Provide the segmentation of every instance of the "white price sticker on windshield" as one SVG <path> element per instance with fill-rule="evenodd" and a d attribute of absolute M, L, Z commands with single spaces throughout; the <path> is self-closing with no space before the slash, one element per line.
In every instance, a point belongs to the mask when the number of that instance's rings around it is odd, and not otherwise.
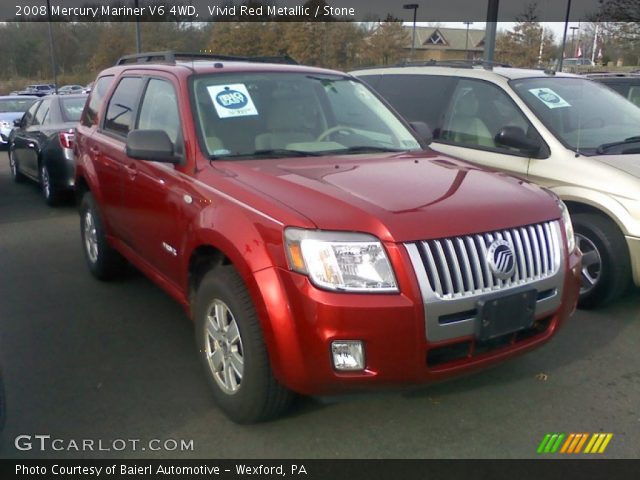
<path fill-rule="evenodd" d="M 249 116 L 258 115 L 258 112 L 246 87 L 244 84 L 232 84 L 228 85 L 207 86 L 207 89 L 217 113 L 220 118 L 225 118 Z"/>
<path fill-rule="evenodd" d="M 549 108 L 552 109 L 566 107 L 570 107 L 571 105 L 555 92 L 549 88 L 536 88 L 528 90 L 531 93 L 542 102 Z"/>

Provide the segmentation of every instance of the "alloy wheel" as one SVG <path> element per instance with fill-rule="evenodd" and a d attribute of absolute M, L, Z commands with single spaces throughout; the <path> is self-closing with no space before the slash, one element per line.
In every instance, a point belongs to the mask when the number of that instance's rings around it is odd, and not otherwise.
<path fill-rule="evenodd" d="M 88 258 L 91 263 L 96 263 L 98 259 L 98 247 L 97 232 L 96 227 L 92 213 L 90 210 L 85 212 L 84 219 L 84 243 Z"/>
<path fill-rule="evenodd" d="M 602 270 L 602 261 L 600 253 L 594 243 L 587 237 L 581 234 L 576 234 L 576 245 L 582 253 L 582 262 L 580 295 L 583 295 L 588 293 L 596 287 L 600 279 Z"/>
<path fill-rule="evenodd" d="M 207 357 L 209 368 L 218 386 L 227 394 L 234 394 L 240 389 L 244 372 L 244 353 L 242 341 L 238 325 L 229 307 L 222 301 L 215 298 L 208 308 L 205 325 L 205 352 Z"/>

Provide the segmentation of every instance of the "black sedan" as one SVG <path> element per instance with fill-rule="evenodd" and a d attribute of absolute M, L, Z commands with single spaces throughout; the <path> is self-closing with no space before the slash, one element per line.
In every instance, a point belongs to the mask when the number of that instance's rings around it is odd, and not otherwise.
<path fill-rule="evenodd" d="M 74 186 L 75 163 L 73 153 L 74 128 L 79 120 L 87 97 L 86 95 L 68 95 L 62 96 L 52 95 L 43 98 L 34 103 L 20 119 L 15 121 L 15 126 L 9 137 L 9 159 L 12 178 L 16 182 L 22 182 L 26 177 L 39 182 L 46 201 L 50 206 L 58 203 Z"/>

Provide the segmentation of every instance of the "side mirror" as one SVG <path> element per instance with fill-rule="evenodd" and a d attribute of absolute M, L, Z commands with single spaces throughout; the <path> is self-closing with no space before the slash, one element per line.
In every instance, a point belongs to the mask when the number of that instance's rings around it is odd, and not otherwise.
<path fill-rule="evenodd" d="M 426 145 L 428 145 L 432 142 L 433 138 L 433 134 L 429 126 L 424 122 L 419 121 L 415 121 L 409 123 L 409 124 L 422 142 Z"/>
<path fill-rule="evenodd" d="M 505 126 L 496 135 L 494 139 L 496 145 L 508 147 L 517 149 L 531 155 L 535 155 L 539 153 L 542 147 L 539 141 L 527 137 L 523 129 L 515 126 Z"/>
<path fill-rule="evenodd" d="M 164 130 L 132 130 L 128 135 L 126 145 L 126 154 L 131 158 L 166 163 L 176 164 L 180 162 L 180 158 L 175 153 L 173 144 Z"/>
<path fill-rule="evenodd" d="M 14 127 L 21 127 L 22 123 L 22 118 L 16 118 L 18 119 L 14 119 L 13 122 Z"/>

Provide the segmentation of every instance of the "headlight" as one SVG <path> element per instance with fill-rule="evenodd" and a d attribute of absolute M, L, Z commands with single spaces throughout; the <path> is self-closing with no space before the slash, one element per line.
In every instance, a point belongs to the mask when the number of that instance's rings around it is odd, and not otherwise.
<path fill-rule="evenodd" d="M 564 226 L 568 249 L 569 253 L 571 253 L 575 250 L 576 244 L 574 231 L 568 208 L 563 201 L 558 198 L 558 204 L 560 208 L 562 215 L 562 222 Z"/>
<path fill-rule="evenodd" d="M 286 228 L 285 233 L 285 246 L 290 269 L 309 276 L 310 280 L 318 287 L 336 291 L 365 292 L 397 292 L 398 288 L 393 271 L 381 242 L 373 236 L 365 234 L 344 232 L 335 232 Z"/>

